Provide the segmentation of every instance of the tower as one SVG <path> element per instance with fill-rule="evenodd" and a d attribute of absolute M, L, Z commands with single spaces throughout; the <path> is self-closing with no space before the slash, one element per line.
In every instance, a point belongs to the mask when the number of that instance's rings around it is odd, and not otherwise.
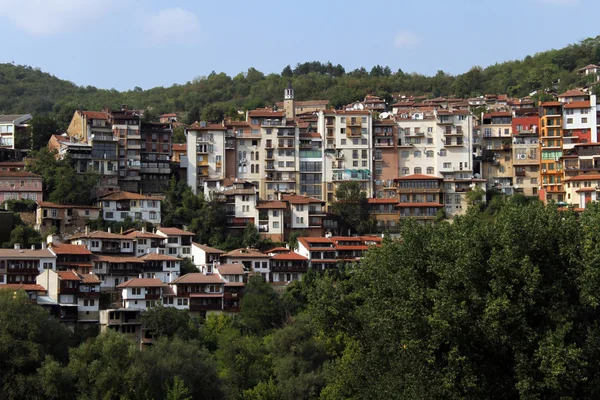
<path fill-rule="evenodd" d="M 294 89 L 289 81 L 284 93 L 284 104 L 285 118 L 290 119 L 295 118 L 295 108 L 294 93 Z"/>

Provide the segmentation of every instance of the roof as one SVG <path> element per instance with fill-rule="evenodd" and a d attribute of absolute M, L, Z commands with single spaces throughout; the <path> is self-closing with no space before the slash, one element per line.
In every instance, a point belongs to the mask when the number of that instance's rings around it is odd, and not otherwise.
<path fill-rule="evenodd" d="M 398 207 L 443 207 L 443 205 L 439 203 L 433 202 L 413 202 L 411 203 L 399 203 L 395 206 Z"/>
<path fill-rule="evenodd" d="M 46 291 L 46 289 L 42 286 L 38 284 L 0 284 L 0 290 L 3 289 L 21 290 L 30 291 Z"/>
<path fill-rule="evenodd" d="M 563 103 L 556 101 L 546 101 L 548 102 L 543 102 L 541 103 L 542 107 L 555 107 L 562 106 L 563 104 Z"/>
<path fill-rule="evenodd" d="M 81 279 L 81 283 L 88 284 L 100 284 L 101 282 L 99 278 L 94 274 L 79 274 L 79 276 Z"/>
<path fill-rule="evenodd" d="M 299 136 L 301 139 L 306 138 L 311 138 L 322 139 L 322 137 L 320 133 L 316 132 L 303 132 L 299 134 Z"/>
<path fill-rule="evenodd" d="M 133 256 L 121 256 L 99 255 L 93 255 L 91 260 L 95 261 L 108 262 L 109 264 L 132 263 L 136 263 L 141 264 L 145 262 L 140 259 Z"/>
<path fill-rule="evenodd" d="M 219 284 L 224 282 L 218 274 L 191 273 L 182 276 L 173 281 L 172 284 L 208 284 L 215 283 Z"/>
<path fill-rule="evenodd" d="M 579 71 L 581 71 L 589 69 L 593 69 L 600 68 L 600 67 L 597 67 L 599 66 L 592 64 L 590 64 L 586 66 L 579 69 Z"/>
<path fill-rule="evenodd" d="M 101 231 L 93 231 L 91 232 L 72 236 L 69 240 L 74 240 L 82 238 L 99 239 L 110 239 L 117 240 L 132 239 L 123 235 L 112 233 Z"/>
<path fill-rule="evenodd" d="M 187 130 L 225 130 L 227 129 L 224 125 L 220 124 L 211 123 L 207 123 L 203 126 L 197 121 L 192 124 L 188 126 Z"/>
<path fill-rule="evenodd" d="M 201 244 L 193 242 L 192 241 L 192 245 L 206 252 L 207 253 L 219 254 L 223 254 L 226 252 L 219 249 L 213 248 L 206 245 Z"/>
<path fill-rule="evenodd" d="M 318 203 L 323 204 L 326 202 L 325 201 L 318 199 L 306 196 L 298 195 L 283 195 L 282 198 L 283 200 L 288 202 L 291 204 L 303 204 Z"/>
<path fill-rule="evenodd" d="M 32 117 L 28 114 L 8 114 L 4 115 L 0 115 L 0 122 L 5 122 L 3 123 L 9 122 L 13 122 L 27 116 Z"/>
<path fill-rule="evenodd" d="M 183 151 L 187 151 L 187 144 L 183 144 L 175 143 L 172 146 L 172 150 Z"/>
<path fill-rule="evenodd" d="M 581 188 L 577 190 L 576 189 L 576 193 L 585 192 L 595 192 L 596 190 L 596 188 L 590 187 L 583 187 L 585 188 Z"/>
<path fill-rule="evenodd" d="M 512 113 L 510 112 L 491 112 L 493 113 L 485 114 L 484 114 L 483 118 L 503 117 L 512 117 Z"/>
<path fill-rule="evenodd" d="M 564 107 L 565 109 L 569 109 L 586 108 L 591 108 L 590 101 L 576 101 L 565 104 Z"/>
<path fill-rule="evenodd" d="M 194 236 L 195 234 L 191 232 L 185 231 L 181 229 L 173 227 L 161 227 L 157 228 L 157 232 L 160 232 L 159 231 L 164 234 L 170 236 Z"/>
<path fill-rule="evenodd" d="M 442 180 L 444 179 L 436 176 L 420 174 L 411 174 L 413 175 L 409 175 L 401 177 L 395 178 L 395 180 Z"/>
<path fill-rule="evenodd" d="M 579 175 L 571 177 L 565 178 L 564 181 L 585 181 L 600 180 L 600 174 L 582 174 L 584 175 Z"/>
<path fill-rule="evenodd" d="M 290 249 L 286 247 L 278 247 L 271 249 L 265 252 L 266 254 L 275 253 L 286 252 L 286 253 L 290 251 Z"/>
<path fill-rule="evenodd" d="M 143 287 L 159 287 L 166 286 L 160 279 L 156 278 L 133 278 L 135 279 L 128 280 L 118 285 L 117 288 L 136 287 L 134 288 Z"/>
<path fill-rule="evenodd" d="M 112 200 L 116 201 L 121 200 L 155 200 L 160 201 L 163 199 L 160 197 L 156 197 L 148 196 L 136 193 L 128 192 L 118 190 L 120 191 L 115 191 L 99 197 L 98 200 L 103 201 Z"/>
<path fill-rule="evenodd" d="M 55 245 L 49 246 L 52 252 L 58 255 L 62 254 L 69 255 L 91 255 L 92 253 L 85 245 L 65 244 L 61 244 L 59 245 Z"/>
<path fill-rule="evenodd" d="M 586 93 L 576 89 L 571 89 L 573 90 L 568 90 L 568 91 L 558 96 L 559 98 L 564 97 L 578 97 L 587 96 L 587 94 Z"/>
<path fill-rule="evenodd" d="M 274 256 L 270 259 L 277 261 L 285 261 L 283 260 L 292 261 L 306 261 L 309 259 L 307 258 L 294 252 L 291 252 L 287 253 L 281 253 Z"/>
<path fill-rule="evenodd" d="M 398 199 L 396 198 L 369 198 L 368 201 L 369 204 L 394 204 L 398 203 Z"/>
<path fill-rule="evenodd" d="M 36 250 L 28 249 L 0 249 L 0 258 L 55 258 L 55 255 L 47 249 L 34 249 Z"/>
<path fill-rule="evenodd" d="M 133 231 L 126 234 L 124 235 L 128 238 L 137 239 L 137 238 L 146 239 L 159 239 L 164 240 L 164 237 L 150 232 L 134 231 Z"/>
<path fill-rule="evenodd" d="M 224 254 L 224 257 L 230 257 L 251 258 L 267 258 L 271 257 L 255 249 L 243 248 L 238 248 L 240 249 L 236 249 Z"/>
<path fill-rule="evenodd" d="M 243 264 L 239 263 L 230 263 L 226 264 L 221 264 L 217 266 L 217 269 L 221 275 L 240 275 L 245 273 L 243 268 Z"/>
<path fill-rule="evenodd" d="M 41 201 L 37 202 L 38 206 L 45 208 L 71 209 L 95 209 L 99 210 L 100 208 L 101 207 L 82 205 L 66 205 L 49 202 Z"/>
<path fill-rule="evenodd" d="M 283 201 L 261 201 L 256 205 L 256 209 L 286 209 L 287 207 L 287 203 Z"/>
<path fill-rule="evenodd" d="M 57 274 L 60 280 L 71 281 L 79 281 L 81 280 L 79 276 L 75 271 L 70 270 L 68 271 L 58 271 Z"/>
<path fill-rule="evenodd" d="M 179 258 L 163 254 L 159 254 L 155 252 L 151 252 L 139 257 L 141 259 L 145 261 L 181 261 L 181 259 Z"/>
<path fill-rule="evenodd" d="M 219 298 L 223 297 L 223 294 L 221 293 L 191 293 L 188 295 L 192 298 Z"/>
<path fill-rule="evenodd" d="M 81 111 L 79 112 L 83 115 L 88 119 L 99 119 L 108 120 L 108 115 L 106 112 L 102 111 Z"/>
<path fill-rule="evenodd" d="M 163 114 L 158 117 L 177 117 L 177 114 L 175 113 L 165 113 L 167 114 Z"/>
<path fill-rule="evenodd" d="M 265 117 L 270 118 L 268 117 L 282 118 L 284 115 L 284 113 L 280 111 L 274 111 L 270 109 L 264 109 L 260 110 L 255 110 L 249 111 L 248 115 L 251 117 Z"/>
<path fill-rule="evenodd" d="M 26 171 L 21 170 L 17 171 L 0 171 L 0 177 L 13 177 L 32 178 L 37 178 L 42 179 L 41 175 L 39 175 Z"/>

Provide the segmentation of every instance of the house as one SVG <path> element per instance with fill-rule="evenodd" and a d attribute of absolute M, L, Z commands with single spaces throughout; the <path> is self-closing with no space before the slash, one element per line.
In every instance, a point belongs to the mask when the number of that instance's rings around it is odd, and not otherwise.
<path fill-rule="evenodd" d="M 270 256 L 255 249 L 247 248 L 239 248 L 226 253 L 221 256 L 221 262 L 227 264 L 239 263 L 243 265 L 245 271 L 252 271 L 261 275 L 265 281 L 268 281 L 268 275 L 270 271 L 269 264 Z"/>
<path fill-rule="evenodd" d="M 50 244 L 48 250 L 56 256 L 56 269 L 60 271 L 75 270 L 80 274 L 89 274 L 93 272 L 92 253 L 85 245 L 65 244 Z"/>
<path fill-rule="evenodd" d="M 444 190 L 443 178 L 428 175 L 418 174 L 413 174 L 398 178 L 394 180 L 399 202 L 394 206 L 399 209 L 400 215 L 400 219 L 413 218 L 419 223 L 424 224 L 432 224 L 439 210 L 443 208 L 443 188 Z"/>
<path fill-rule="evenodd" d="M 338 261 L 349 262 L 354 262 L 359 261 L 365 254 L 371 246 L 381 246 L 382 242 L 382 238 L 377 236 L 336 236 L 320 238 L 304 237 L 298 238 L 298 249 L 294 252 L 308 259 L 310 267 L 322 270 L 335 267 Z"/>
<path fill-rule="evenodd" d="M 97 201 L 97 205 L 102 208 L 103 219 L 107 221 L 113 221 L 122 222 L 128 217 L 135 221 L 142 221 L 149 222 L 153 224 L 160 224 L 161 220 L 161 204 L 162 198 L 149 196 L 123 191 L 115 191 L 99 197 Z"/>
<path fill-rule="evenodd" d="M 46 270 L 36 277 L 36 283 L 46 289 L 46 296 L 40 298 L 38 303 L 49 310 L 54 316 L 62 322 L 74 323 L 78 322 L 97 323 L 99 319 L 100 281 L 96 276 L 89 274 L 79 274 L 74 270 L 58 271 Z"/>
<path fill-rule="evenodd" d="M 56 227 L 56 233 L 72 233 L 84 229 L 88 222 L 97 220 L 100 216 L 100 208 L 95 206 L 79 205 L 65 205 L 49 202 L 37 201 L 35 229 L 43 234 Z"/>
<path fill-rule="evenodd" d="M 168 297 L 168 301 L 173 303 L 165 304 L 165 306 L 172 306 L 181 309 L 188 309 L 191 315 L 205 316 L 209 313 L 219 313 L 223 311 L 223 304 L 224 288 L 225 282 L 218 273 L 187 273 L 171 283 L 174 289 L 175 296 Z"/>
<path fill-rule="evenodd" d="M 19 170 L 17 171 L 0 171 L 0 202 L 8 200 L 18 200 L 22 199 L 38 201 L 42 201 L 43 199 L 42 176 L 27 171 Z"/>
<path fill-rule="evenodd" d="M 138 309 L 112 308 L 100 311 L 100 332 L 104 332 L 108 330 L 112 330 L 124 334 L 126 334 L 133 338 L 136 342 L 141 344 L 143 335 L 142 327 L 143 323 L 141 318 L 142 310 Z"/>
<path fill-rule="evenodd" d="M 106 255 L 100 254 L 92 256 L 92 262 L 94 266 L 93 272 L 98 275 L 102 283 L 101 286 L 103 290 L 112 290 L 121 283 L 141 276 L 144 272 L 145 261 L 141 259 L 133 256 L 117 255 Z"/>
<path fill-rule="evenodd" d="M 141 122 L 140 149 L 140 159 L 141 163 L 140 174 L 140 183 L 139 190 L 144 193 L 151 193 L 155 194 L 164 193 L 168 188 L 171 171 L 171 162 L 172 126 L 170 122 L 162 122 L 158 123 L 146 122 Z M 134 141 L 128 139 L 128 151 L 135 148 Z"/>
<path fill-rule="evenodd" d="M 133 239 L 123 235 L 112 233 L 109 227 L 107 232 L 101 231 L 95 231 L 89 232 L 86 226 L 84 233 L 75 235 L 70 237 L 71 244 L 85 245 L 92 253 L 96 254 L 100 253 L 105 254 L 117 254 L 133 256 Z"/>
<path fill-rule="evenodd" d="M 244 271 L 243 265 L 238 263 L 239 264 L 221 264 L 217 265 L 216 270 L 224 282 L 223 306 L 223 310 L 227 312 L 240 312 L 240 301 L 243 296 L 246 279 L 246 271 Z"/>
<path fill-rule="evenodd" d="M 56 270 L 56 256 L 43 244 L 41 249 L 22 249 L 19 244 L 15 244 L 13 249 L 0 249 L 0 284 L 32 284 L 36 283 L 36 277 L 45 270 Z"/>
<path fill-rule="evenodd" d="M 168 286 L 157 278 L 134 278 L 118 285 L 117 288 L 121 290 L 122 294 L 122 307 L 125 309 L 139 309 L 144 311 L 161 303 L 162 295 L 162 289 Z"/>
<path fill-rule="evenodd" d="M 194 264 L 202 272 L 208 271 L 207 270 L 208 265 L 212 268 L 213 265 L 220 262 L 220 257 L 225 253 L 224 251 L 201 244 L 192 242 L 191 251 L 192 260 Z"/>
<path fill-rule="evenodd" d="M 303 275 L 308 271 L 308 258 L 292 251 L 288 250 L 288 253 L 283 253 L 273 254 L 270 260 L 270 272 L 268 281 L 274 284 L 287 284 L 296 280 L 301 280 Z"/>
<path fill-rule="evenodd" d="M 15 139 L 18 132 L 28 128 L 28 123 L 32 118 L 32 114 L 8 115 L 2 114 L 0 117 L 0 147 L 11 149 L 15 149 L 16 141 Z"/>
<path fill-rule="evenodd" d="M 171 256 L 159 253 L 159 248 L 157 251 L 140 256 L 139 258 L 144 261 L 143 274 L 139 277 L 148 278 L 155 278 L 164 283 L 169 283 L 180 277 L 180 267 L 181 259 Z"/>
<path fill-rule="evenodd" d="M 156 234 L 165 238 L 165 254 L 181 258 L 191 258 L 191 251 L 192 241 L 195 234 L 178 228 L 170 227 L 160 227 L 156 229 Z"/>
<path fill-rule="evenodd" d="M 65 135 L 52 135 L 48 143 L 48 149 L 56 151 L 56 157 L 59 159 L 69 158 L 74 169 L 78 173 L 85 173 L 91 170 L 90 165 L 92 165 L 92 145 L 90 144 L 77 141 L 74 137 Z"/>
<path fill-rule="evenodd" d="M 165 239 L 163 236 L 155 234 L 156 233 L 147 232 L 143 226 L 140 232 L 132 229 L 124 232 L 124 236 L 133 240 L 134 252 L 133 252 L 136 256 L 140 256 L 145 254 L 152 253 L 157 251 L 157 249 L 162 249 L 164 252 L 165 243 Z"/>
<path fill-rule="evenodd" d="M 15 293 L 20 290 L 24 291 L 32 302 L 37 304 L 37 300 L 38 296 L 46 294 L 46 290 L 43 286 L 36 284 L 18 284 L 0 284 L 0 290 L 11 290 Z"/>

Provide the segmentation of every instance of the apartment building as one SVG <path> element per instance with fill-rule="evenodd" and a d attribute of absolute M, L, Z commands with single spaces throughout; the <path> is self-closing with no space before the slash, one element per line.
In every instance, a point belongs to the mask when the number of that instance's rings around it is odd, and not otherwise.
<path fill-rule="evenodd" d="M 118 285 L 117 287 L 121 292 L 122 304 L 122 308 L 127 310 L 136 309 L 143 311 L 145 311 L 162 303 L 163 291 L 167 286 L 164 282 L 157 278 L 133 278 Z"/>
<path fill-rule="evenodd" d="M 212 266 L 213 266 L 220 262 L 220 258 L 225 252 L 221 250 L 208 246 L 205 244 L 199 244 L 192 241 L 191 253 L 193 264 L 198 268 L 200 272 L 212 271 Z"/>
<path fill-rule="evenodd" d="M 308 270 L 308 258 L 304 256 L 288 250 L 287 252 L 280 252 L 277 254 L 272 254 L 270 261 L 270 270 L 268 276 L 268 281 L 276 285 L 287 284 L 293 281 L 301 280 L 303 276 Z"/>
<path fill-rule="evenodd" d="M 443 178 L 430 175 L 415 174 L 396 178 L 395 183 L 399 202 L 396 205 L 399 211 L 400 219 L 413 218 L 420 224 L 433 223 L 437 214 L 440 209 L 444 209 Z"/>
<path fill-rule="evenodd" d="M 119 189 L 126 191 L 139 193 L 141 188 L 141 149 L 142 145 L 141 126 L 141 113 L 137 110 L 130 110 L 123 106 L 120 110 L 110 110 L 110 116 L 114 137 L 118 138 L 118 164 L 119 168 L 118 175 Z"/>
<path fill-rule="evenodd" d="M 244 271 L 243 265 L 238 263 L 239 264 L 219 264 L 216 269 L 216 270 L 221 277 L 224 283 L 223 291 L 223 311 L 226 312 L 235 313 L 240 311 L 240 302 L 244 294 L 244 289 L 246 281 L 246 271 Z"/>
<path fill-rule="evenodd" d="M 394 119 L 388 119 L 384 120 L 373 120 L 373 142 L 374 148 L 373 165 L 374 197 L 379 198 L 383 198 L 394 192 L 387 192 L 383 189 L 391 185 L 391 181 L 398 176 L 398 125 Z"/>
<path fill-rule="evenodd" d="M 139 276 L 149 279 L 158 279 L 164 283 L 169 283 L 180 277 L 180 267 L 181 259 L 176 257 L 171 256 L 160 253 L 160 249 L 158 249 L 154 252 L 145 254 L 139 257 L 139 258 L 144 261 L 143 273 Z"/>
<path fill-rule="evenodd" d="M 164 253 L 165 241 L 165 237 L 151 232 L 147 232 L 143 227 L 141 231 L 129 230 L 122 233 L 128 238 L 132 239 L 134 248 L 133 254 L 139 257 L 145 254 L 153 253 L 160 249 Z"/>
<path fill-rule="evenodd" d="M 127 218 L 130 218 L 135 221 L 143 221 L 158 225 L 161 221 L 161 204 L 162 198 L 144 195 L 118 190 L 98 197 L 97 204 L 102 210 L 103 220 L 121 222 Z"/>
<path fill-rule="evenodd" d="M 171 227 L 160 227 L 156 229 L 156 234 L 165 238 L 165 254 L 180 258 L 191 258 L 191 249 L 194 233 L 177 228 Z"/>
<path fill-rule="evenodd" d="M 574 206 L 577 211 L 583 211 L 587 206 L 591 202 L 600 200 L 598 193 L 600 189 L 600 173 L 589 173 L 566 177 L 564 180 L 565 190 L 567 198 L 567 203 Z"/>
<path fill-rule="evenodd" d="M 32 118 L 31 114 L 18 114 L 8 115 L 2 114 L 0 117 L 0 148 L 12 149 L 16 149 L 16 134 L 20 131 L 24 131 L 29 127 L 28 123 Z"/>
<path fill-rule="evenodd" d="M 221 256 L 221 263 L 230 264 L 242 264 L 245 271 L 252 271 L 261 275 L 266 281 L 270 270 L 270 256 L 255 249 L 247 248 L 239 248 L 226 253 Z"/>
<path fill-rule="evenodd" d="M 19 200 L 24 199 L 38 201 L 42 201 L 43 197 L 42 176 L 23 170 L 13 171 L 8 170 L 6 171 L 0 171 L 0 202 L 8 200 Z"/>
<path fill-rule="evenodd" d="M 63 271 L 74 270 L 79 274 L 84 275 L 88 275 L 93 272 L 92 253 L 85 245 L 61 244 L 56 244 L 50 243 L 48 248 L 56 257 L 56 270 Z"/>
<path fill-rule="evenodd" d="M 38 201 L 37 205 L 35 229 L 44 234 L 55 228 L 57 233 L 73 233 L 84 229 L 88 222 L 97 220 L 101 214 L 101 208 L 94 206 L 72 205 L 64 205 L 48 202 Z"/>
<path fill-rule="evenodd" d="M 62 135 L 52 135 L 48 143 L 48 148 L 51 150 L 56 151 L 56 157 L 59 159 L 69 158 L 74 169 L 78 173 L 82 174 L 91 170 L 90 166 L 92 165 L 92 147 L 90 144 L 77 141 L 75 137 L 64 134 Z"/>
<path fill-rule="evenodd" d="M 513 138 L 512 127 L 512 114 L 509 112 L 494 112 L 482 115 L 481 128 L 483 132 L 482 141 L 482 161 L 483 175 L 487 181 L 487 188 L 496 190 L 506 194 L 513 194 L 514 192 L 512 145 Z"/>
<path fill-rule="evenodd" d="M 222 124 L 214 124 L 201 121 L 203 122 L 197 122 L 186 128 L 186 133 L 187 141 L 186 148 L 189 150 L 187 154 L 187 181 L 192 190 L 195 194 L 202 193 L 208 194 L 206 189 L 212 188 L 226 177 L 226 163 L 231 161 L 225 157 L 234 155 L 226 151 L 226 138 L 227 128 Z"/>
<path fill-rule="evenodd" d="M 227 228 L 230 233 L 237 233 L 246 228 L 248 223 L 257 224 L 256 217 L 256 207 L 258 200 L 258 193 L 257 186 L 253 183 L 235 178 L 232 180 L 225 180 L 224 187 L 219 193 L 219 198 L 226 204 Z"/>
<path fill-rule="evenodd" d="M 562 162 L 563 148 L 563 139 L 562 102 L 545 102 L 541 104 L 540 129 L 540 153 L 541 158 L 540 169 L 541 188 L 540 189 L 540 198 L 544 201 L 554 201 L 560 203 L 565 202 L 565 190 L 562 182 L 563 174 L 563 166 Z"/>
<path fill-rule="evenodd" d="M 0 284 L 32 284 L 36 283 L 36 277 L 45 270 L 56 270 L 56 257 L 51 251 L 47 249 L 44 242 L 41 249 L 22 249 L 19 244 L 15 244 L 13 249 L 0 249 Z"/>
<path fill-rule="evenodd" d="M 342 236 L 317 238 L 309 237 L 302 237 L 298 238 L 298 248 L 295 252 L 309 260 L 309 267 L 322 270 L 330 268 L 335 268 L 338 262 L 352 262 L 359 261 L 365 254 L 371 246 L 380 246 L 383 238 L 375 236 L 356 236 L 356 237 Z"/>
<path fill-rule="evenodd" d="M 252 183 L 260 187 L 262 165 L 260 158 L 264 151 L 264 143 L 261 143 L 262 138 L 259 124 L 251 125 L 251 120 L 241 122 L 233 121 L 227 122 L 228 133 L 226 137 L 226 150 L 233 150 L 227 164 L 229 171 L 227 176 L 234 176 L 238 178 Z M 269 111 L 265 110 L 265 116 Z M 255 116 L 258 118 L 258 110 Z M 282 114 L 279 114 L 280 119 Z"/>
<path fill-rule="evenodd" d="M 299 189 L 298 193 L 323 200 L 323 155 L 323 139 L 320 133 L 316 132 L 300 132 L 299 135 Z"/>
<path fill-rule="evenodd" d="M 513 141 L 512 146 L 514 192 L 528 196 L 532 196 L 537 197 L 539 193 L 540 177 L 540 143 L 539 134 L 540 118 L 536 115 L 513 117 L 512 122 Z"/>
<path fill-rule="evenodd" d="M 372 115 L 370 111 L 342 111 L 328 110 L 319 112 L 318 123 L 318 131 L 326 133 L 324 164 L 323 168 L 325 181 L 324 186 L 325 199 L 329 207 L 334 200 L 335 188 L 344 181 L 358 181 L 368 197 L 372 197 L 373 189 L 372 172 L 373 168 L 372 123 Z"/>
<path fill-rule="evenodd" d="M 140 174 L 141 179 L 140 184 L 140 189 L 142 193 L 151 194 L 164 193 L 168 188 L 171 171 L 170 156 L 171 158 L 172 134 L 173 132 L 171 123 L 161 123 L 141 122 L 140 149 L 140 159 L 141 163 Z M 128 147 L 135 147 L 136 140 L 127 141 Z"/>
<path fill-rule="evenodd" d="M 190 273 L 183 276 L 172 282 L 172 286 L 175 294 L 172 298 L 173 304 L 164 304 L 167 306 L 172 306 L 176 308 L 189 310 L 191 315 L 203 317 L 211 313 L 219 313 L 223 311 L 224 291 L 225 282 L 219 273 Z"/>

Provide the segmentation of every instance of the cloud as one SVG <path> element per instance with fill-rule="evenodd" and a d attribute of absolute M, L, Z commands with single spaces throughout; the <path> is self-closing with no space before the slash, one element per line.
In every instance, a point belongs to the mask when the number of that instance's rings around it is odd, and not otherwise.
<path fill-rule="evenodd" d="M 546 5 L 557 6 L 570 6 L 577 5 L 581 2 L 578 0 L 536 0 L 537 2 L 538 3 Z"/>
<path fill-rule="evenodd" d="M 179 8 L 173 8 L 169 9 L 164 9 L 154 14 L 148 15 L 145 19 L 144 23 L 145 39 L 150 41 L 151 44 L 159 45 L 168 44 L 179 44 L 183 42 L 192 42 L 196 40 L 200 32 L 200 23 L 198 17 L 192 12 Z"/>
<path fill-rule="evenodd" d="M 415 33 L 410 31 L 402 31 L 397 33 L 393 41 L 394 47 L 399 48 L 397 49 L 404 48 L 413 48 L 418 46 L 421 41 L 421 37 Z"/>
<path fill-rule="evenodd" d="M 93 19 L 97 19 L 109 11 L 116 2 L 116 0 L 2 0 L 0 3 L 0 15 L 12 20 L 17 27 L 33 35 L 43 35 L 60 33 L 73 30 L 78 27 Z"/>

